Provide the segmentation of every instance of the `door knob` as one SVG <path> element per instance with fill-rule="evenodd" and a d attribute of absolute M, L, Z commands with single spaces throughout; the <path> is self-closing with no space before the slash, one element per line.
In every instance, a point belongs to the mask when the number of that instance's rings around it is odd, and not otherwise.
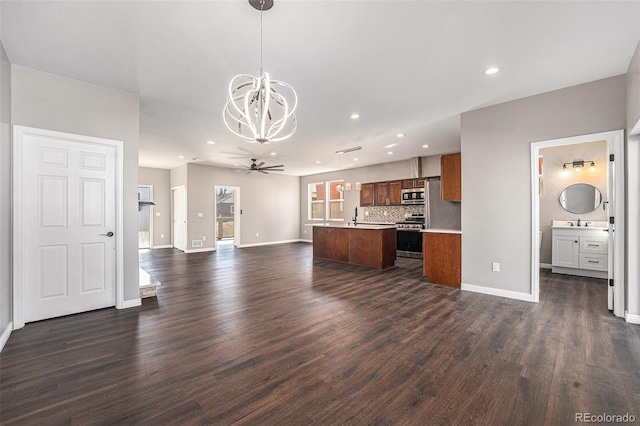
<path fill-rule="evenodd" d="M 104 236 L 111 237 L 115 234 L 114 233 L 110 231 L 105 234 L 100 234 L 100 236 Z"/>

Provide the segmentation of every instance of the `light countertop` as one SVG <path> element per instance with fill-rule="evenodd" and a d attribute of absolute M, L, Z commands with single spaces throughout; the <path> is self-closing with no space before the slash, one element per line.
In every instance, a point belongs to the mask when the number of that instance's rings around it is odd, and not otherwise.
<path fill-rule="evenodd" d="M 307 224 L 307 226 L 330 227 L 338 228 L 359 229 L 381 230 L 384 229 L 395 229 L 397 225 L 391 224 L 379 224 L 359 223 L 358 225 L 354 225 L 350 223 L 344 223 L 340 222 L 336 223 L 330 223 L 322 222 L 324 223 L 311 224 Z"/>
<path fill-rule="evenodd" d="M 421 232 L 426 233 L 438 233 L 457 234 L 462 234 L 462 230 L 452 229 L 439 229 L 433 228 L 431 229 L 425 229 L 421 230 Z"/>

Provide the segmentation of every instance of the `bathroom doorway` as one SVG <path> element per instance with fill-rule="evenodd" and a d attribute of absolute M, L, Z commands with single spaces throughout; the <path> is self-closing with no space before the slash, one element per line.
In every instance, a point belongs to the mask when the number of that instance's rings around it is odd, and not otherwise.
<path fill-rule="evenodd" d="M 594 276 L 607 279 L 603 284 L 608 286 L 608 307 L 617 316 L 624 316 L 624 171 L 623 130 L 531 143 L 532 215 L 532 291 L 535 302 L 539 301 L 540 281 L 540 267 L 557 269 L 561 274 L 576 271 L 575 275 Z M 590 187 L 601 194 L 600 202 L 579 213 L 571 213 L 572 206 L 567 205 L 567 195 L 574 184 L 583 187 Z M 557 230 L 567 227 L 569 231 L 587 232 L 588 237 L 569 237 L 563 244 L 558 231 L 556 238 L 552 237 L 552 227 Z M 597 238 L 605 243 L 604 252 L 596 255 L 588 251 L 593 250 L 586 241 L 600 229 Z M 589 265 L 582 269 L 589 261 L 593 257 L 592 262 L 607 262 L 606 269 Z M 567 248 L 563 253 L 575 260 L 557 259 L 562 248 Z M 579 219 L 581 228 L 577 229 Z M 592 272 L 598 268 L 601 272 Z M 586 231 L 590 224 L 592 229 Z M 553 254 L 554 247 L 558 252 Z"/>

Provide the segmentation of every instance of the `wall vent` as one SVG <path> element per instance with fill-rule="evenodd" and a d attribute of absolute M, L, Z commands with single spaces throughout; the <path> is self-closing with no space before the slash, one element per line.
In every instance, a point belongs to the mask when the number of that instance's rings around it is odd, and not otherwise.
<path fill-rule="evenodd" d="M 201 240 L 192 240 L 192 247 L 202 247 L 203 245 L 203 241 Z"/>

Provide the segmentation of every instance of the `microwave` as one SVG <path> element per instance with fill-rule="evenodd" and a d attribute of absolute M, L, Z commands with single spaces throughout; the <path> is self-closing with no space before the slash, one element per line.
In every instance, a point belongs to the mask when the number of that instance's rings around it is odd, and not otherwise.
<path fill-rule="evenodd" d="M 425 188 L 413 188 L 409 189 L 401 189 L 401 205 L 424 204 L 425 202 Z"/>

